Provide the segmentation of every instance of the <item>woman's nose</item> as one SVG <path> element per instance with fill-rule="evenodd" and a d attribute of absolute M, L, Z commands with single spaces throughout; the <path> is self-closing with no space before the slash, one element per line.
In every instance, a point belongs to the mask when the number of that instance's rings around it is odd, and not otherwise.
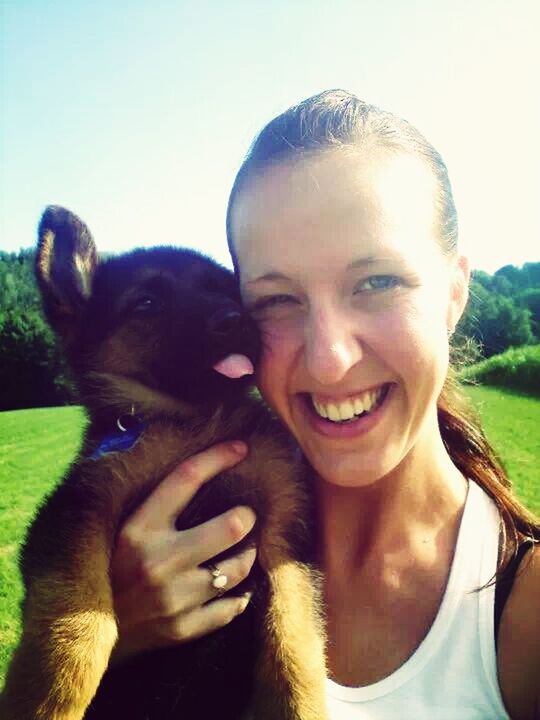
<path fill-rule="evenodd" d="M 312 378 L 322 385 L 330 385 L 338 383 L 345 377 L 349 370 L 362 359 L 362 350 L 360 342 L 349 321 L 338 313 L 327 312 L 315 313 L 305 328 L 305 339 L 304 348 L 306 369 Z"/>

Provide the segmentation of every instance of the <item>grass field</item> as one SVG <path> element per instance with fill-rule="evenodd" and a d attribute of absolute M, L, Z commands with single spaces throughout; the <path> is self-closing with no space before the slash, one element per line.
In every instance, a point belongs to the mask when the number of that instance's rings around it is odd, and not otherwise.
<path fill-rule="evenodd" d="M 515 488 L 517 494 L 527 507 L 540 516 L 540 399 L 511 393 L 510 391 L 489 387 L 467 387 L 467 393 L 475 404 L 481 415 L 485 432 L 488 438 L 498 453 Z"/>
<path fill-rule="evenodd" d="M 77 407 L 66 407 L 0 412 L 0 686 L 2 685 L 6 664 L 18 630 L 18 609 L 21 596 L 21 589 L 16 563 L 18 547 L 24 536 L 24 531 L 38 504 L 59 478 L 77 450 L 84 421 L 82 410 Z"/>
<path fill-rule="evenodd" d="M 3 680 L 7 661 L 18 632 L 18 608 L 21 596 L 21 589 L 16 562 L 18 547 L 24 535 L 24 531 L 38 504 L 60 477 L 77 450 L 85 418 L 79 407 L 26 410 L 0 413 L 0 687 Z M 493 388 L 472 387 L 467 390 L 482 415 L 487 434 L 500 455 L 516 487 L 516 491 L 528 507 L 540 515 L 540 481 L 537 476 L 540 463 L 540 400 L 513 394 Z"/>

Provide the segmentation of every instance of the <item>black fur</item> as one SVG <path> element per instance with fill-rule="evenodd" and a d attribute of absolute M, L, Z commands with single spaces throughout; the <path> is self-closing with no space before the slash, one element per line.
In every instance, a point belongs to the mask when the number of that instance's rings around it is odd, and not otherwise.
<path fill-rule="evenodd" d="M 177 431 L 180 444 L 189 438 L 189 455 L 219 441 L 243 438 L 271 462 L 276 452 L 293 467 L 290 483 L 298 483 L 298 507 L 292 520 L 287 520 L 283 531 L 294 562 L 310 561 L 310 533 L 306 518 L 313 516 L 297 455 L 287 433 L 258 399 L 249 395 L 253 377 L 230 379 L 212 369 L 217 362 L 231 353 L 244 354 L 257 364 L 262 345 L 256 324 L 242 306 L 234 274 L 192 250 L 162 247 L 136 251 L 99 262 L 89 231 L 78 218 L 62 208 L 50 207 L 45 213 L 40 224 L 37 271 L 47 317 L 62 340 L 90 421 L 80 454 L 58 488 L 44 504 L 30 529 L 21 557 L 21 568 L 28 596 L 33 584 L 51 572 L 62 572 L 92 523 L 103 524 L 111 546 L 126 516 L 147 496 L 179 459 L 162 461 L 144 482 L 123 493 L 120 510 L 115 509 L 115 487 L 106 488 L 108 460 L 89 460 L 105 436 L 115 431 L 117 416 L 129 417 L 132 401 L 139 420 L 155 433 Z M 238 719 L 252 700 L 258 651 L 268 630 L 265 619 L 269 586 L 266 574 L 257 562 L 248 579 L 232 592 L 241 594 L 248 587 L 255 591 L 250 607 L 228 626 L 193 643 L 145 653 L 107 672 L 85 716 L 86 720 L 163 720 Z M 232 470 L 206 484 L 177 520 L 177 529 L 192 527 L 239 504 L 252 505 L 258 516 L 257 528 L 241 544 L 258 542 L 274 502 L 260 481 Z M 287 711 L 286 700 L 276 696 L 272 702 L 284 710 L 270 717 L 294 718 Z M 118 377 L 129 385 L 117 389 Z M 224 555 L 240 552 L 239 545 Z"/>

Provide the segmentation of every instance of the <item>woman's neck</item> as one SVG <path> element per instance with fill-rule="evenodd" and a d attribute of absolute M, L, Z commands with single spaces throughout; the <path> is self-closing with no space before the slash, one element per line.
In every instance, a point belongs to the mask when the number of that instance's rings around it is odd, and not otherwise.
<path fill-rule="evenodd" d="M 436 616 L 448 578 L 467 492 L 467 483 L 451 461 L 438 435 L 440 443 L 430 443 L 430 452 L 417 445 L 394 472 L 367 488 L 343 488 L 319 479 L 320 546 L 319 559 L 323 571 L 329 675 L 339 683 L 352 686 L 369 685 L 389 675 L 403 664 L 425 637 Z"/>
<path fill-rule="evenodd" d="M 466 498 L 466 481 L 454 465 L 437 432 L 437 437 L 421 447 L 419 442 L 408 454 L 393 472 L 367 487 L 340 487 L 322 479 L 318 479 L 320 546 L 319 560 L 325 571 L 352 573 L 363 565 L 368 558 L 381 552 L 387 553 L 397 549 L 425 544 L 450 524 L 455 525 L 461 514 Z"/>

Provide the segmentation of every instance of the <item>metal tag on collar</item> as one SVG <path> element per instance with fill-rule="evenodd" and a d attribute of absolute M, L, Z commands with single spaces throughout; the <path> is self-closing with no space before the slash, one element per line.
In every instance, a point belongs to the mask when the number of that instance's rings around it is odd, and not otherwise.
<path fill-rule="evenodd" d="M 130 414 L 118 417 L 116 423 L 118 428 L 118 432 L 112 433 L 104 438 L 89 458 L 95 460 L 113 452 L 124 452 L 131 449 L 140 438 L 145 428 L 145 426 L 141 418 L 135 415 L 134 405 L 132 405 Z"/>
<path fill-rule="evenodd" d="M 117 418 L 116 423 L 119 430 L 123 433 L 129 432 L 132 428 L 137 426 L 141 422 L 139 418 L 135 415 L 135 408 L 132 402 L 130 413 L 126 415 L 122 415 Z"/>

